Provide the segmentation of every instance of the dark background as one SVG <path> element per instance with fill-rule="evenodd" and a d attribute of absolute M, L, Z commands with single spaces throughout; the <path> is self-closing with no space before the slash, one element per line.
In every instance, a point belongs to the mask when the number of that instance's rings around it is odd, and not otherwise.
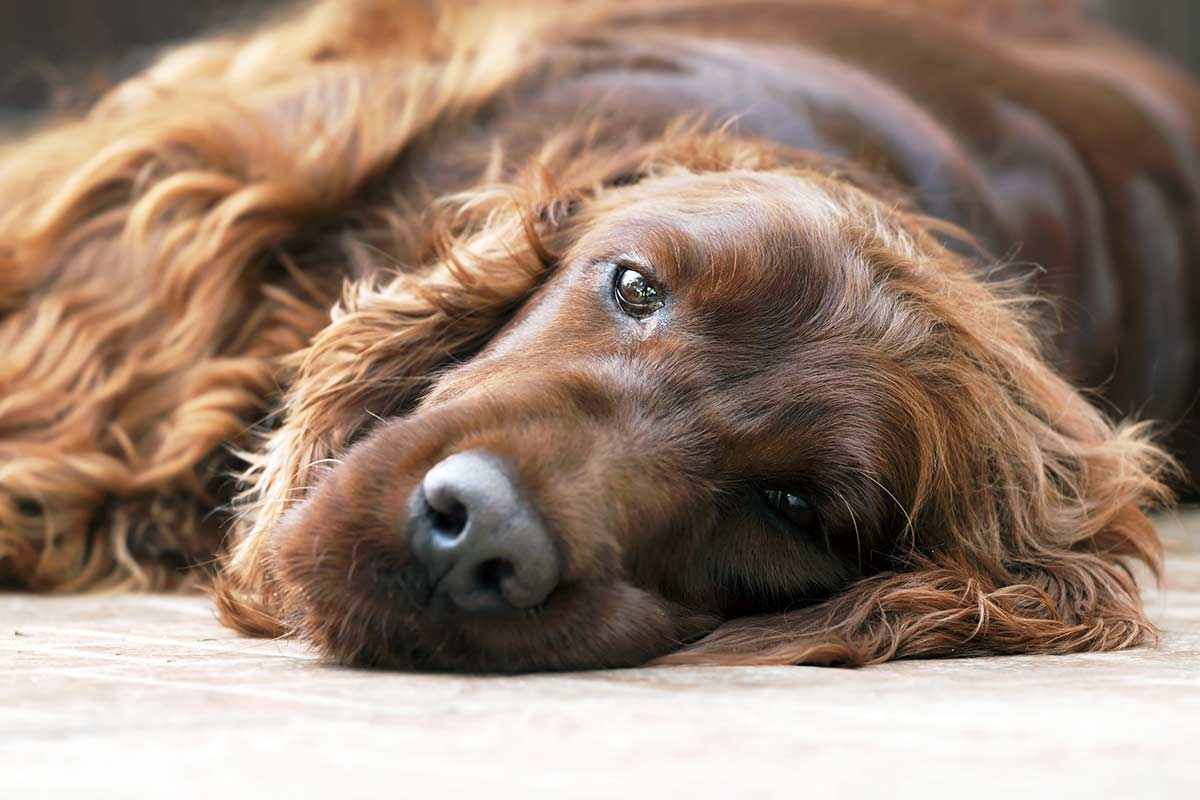
<path fill-rule="evenodd" d="M 0 0 L 0 121 L 18 125 L 31 121 L 48 108 L 68 109 L 84 105 L 116 79 L 127 75 L 149 60 L 163 43 L 189 38 L 202 31 L 250 22 L 282 4 L 277 0 Z M 1085 0 L 1094 15 L 1107 20 L 1200 74 L 1200 0 Z"/>

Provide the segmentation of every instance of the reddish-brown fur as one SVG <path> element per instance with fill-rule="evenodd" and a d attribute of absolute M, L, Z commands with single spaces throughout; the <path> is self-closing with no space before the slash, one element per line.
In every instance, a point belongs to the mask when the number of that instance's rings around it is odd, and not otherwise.
<path fill-rule="evenodd" d="M 1176 423 L 1173 447 L 1193 460 L 1200 141 L 1200 95 L 1184 77 L 1081 21 L 1072 3 L 828 0 L 735 4 L 713 0 L 487 7 L 361 0 L 322 3 L 253 33 L 184 46 L 106 97 L 92 114 L 0 148 L 0 582 L 38 590 L 170 586 L 219 555 L 214 594 L 223 620 L 246 633 L 299 635 L 342 663 L 494 671 L 678 663 L 863 664 L 904 657 L 1119 649 L 1152 639 L 1128 562 L 1159 566 L 1159 542 L 1145 512 L 1168 499 L 1172 462 L 1142 424 L 1113 422 L 1075 387 L 1103 388 L 1108 405 Z M 399 524 L 415 484 L 442 457 L 479 448 L 506 459 L 555 537 L 565 580 L 538 609 L 499 619 L 432 611 Z M 620 315 L 610 297 L 614 262 L 638 262 L 667 292 L 664 311 L 644 323 Z M 755 503 L 756 484 L 797 486 L 817 502 L 819 529 L 785 532 Z M 1061 318 L 1029 299 L 1031 288 L 1061 301 Z"/>

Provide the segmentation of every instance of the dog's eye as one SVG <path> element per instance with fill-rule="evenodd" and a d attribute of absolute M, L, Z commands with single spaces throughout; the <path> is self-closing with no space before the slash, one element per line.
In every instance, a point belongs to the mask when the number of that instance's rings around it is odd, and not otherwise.
<path fill-rule="evenodd" d="M 800 494 L 794 494 L 783 490 L 769 489 L 762 489 L 761 493 L 767 502 L 777 514 L 792 525 L 801 530 L 816 528 L 818 520 L 815 506 L 810 497 Z"/>
<path fill-rule="evenodd" d="M 630 316 L 642 318 L 652 315 L 665 304 L 660 291 L 646 276 L 631 268 L 623 267 L 618 269 L 614 282 L 614 295 L 621 309 Z"/>

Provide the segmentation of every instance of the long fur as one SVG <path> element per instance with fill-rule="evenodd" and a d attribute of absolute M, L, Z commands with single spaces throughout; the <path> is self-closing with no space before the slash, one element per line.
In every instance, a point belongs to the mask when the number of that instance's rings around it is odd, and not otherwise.
<path fill-rule="evenodd" d="M 587 224 L 629 179 L 744 171 L 802 175 L 842 209 L 837 230 L 873 270 L 869 278 L 907 300 L 875 321 L 837 320 L 844 330 L 867 323 L 886 345 L 888 403 L 906 415 L 889 445 L 910 455 L 887 479 L 904 523 L 887 565 L 821 602 L 781 613 L 732 619 L 663 659 L 668 662 L 865 664 L 903 657 L 1117 649 L 1154 639 L 1126 562 L 1160 566 L 1160 545 L 1145 511 L 1170 499 L 1164 481 L 1173 466 L 1143 424 L 1113 424 L 1046 364 L 1027 297 L 967 272 L 934 236 L 946 228 L 880 195 L 850 166 L 808 162 L 771 143 L 683 122 L 651 142 L 613 142 L 592 119 L 552 135 L 515 168 L 501 153 L 481 153 L 480 181 L 442 197 L 423 196 L 383 180 L 391 166 L 531 70 L 558 29 L 582 29 L 606 7 L 585 5 L 564 16 L 541 4 L 504 9 L 504 36 L 490 35 L 497 10 L 360 1 L 322 3 L 253 34 L 218 38 L 179 48 L 104 100 L 92 114 L 0 148 L 0 514 L 0 583 L 42 591 L 167 587 L 180 583 L 182 566 L 212 569 L 220 618 L 241 631 L 271 635 L 294 631 L 304 599 L 270 570 L 271 532 L 377 421 L 409 413 L 447 366 L 474 356 L 549 277 Z"/>

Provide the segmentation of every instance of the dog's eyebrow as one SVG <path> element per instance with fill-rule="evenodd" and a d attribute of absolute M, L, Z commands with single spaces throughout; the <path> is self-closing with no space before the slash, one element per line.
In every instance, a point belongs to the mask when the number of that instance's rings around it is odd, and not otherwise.
<path fill-rule="evenodd" d="M 620 261 L 624 259 L 642 266 L 668 285 L 687 277 L 693 265 L 701 262 L 705 249 L 700 241 L 688 232 L 677 215 L 660 209 L 646 215 L 631 213 L 607 221 L 583 236 L 577 245 L 574 257 L 600 261 Z"/>
<path fill-rule="evenodd" d="M 694 280 L 702 275 L 715 285 L 741 265 L 751 266 L 790 252 L 799 260 L 811 257 L 809 243 L 828 239 L 833 225 L 845 212 L 825 193 L 801 178 L 783 175 L 740 176 L 731 180 L 713 178 L 706 192 L 643 198 L 600 221 L 596 228 L 582 237 L 578 249 L 587 252 L 603 252 L 609 260 L 625 253 L 651 267 L 664 281 Z"/>

